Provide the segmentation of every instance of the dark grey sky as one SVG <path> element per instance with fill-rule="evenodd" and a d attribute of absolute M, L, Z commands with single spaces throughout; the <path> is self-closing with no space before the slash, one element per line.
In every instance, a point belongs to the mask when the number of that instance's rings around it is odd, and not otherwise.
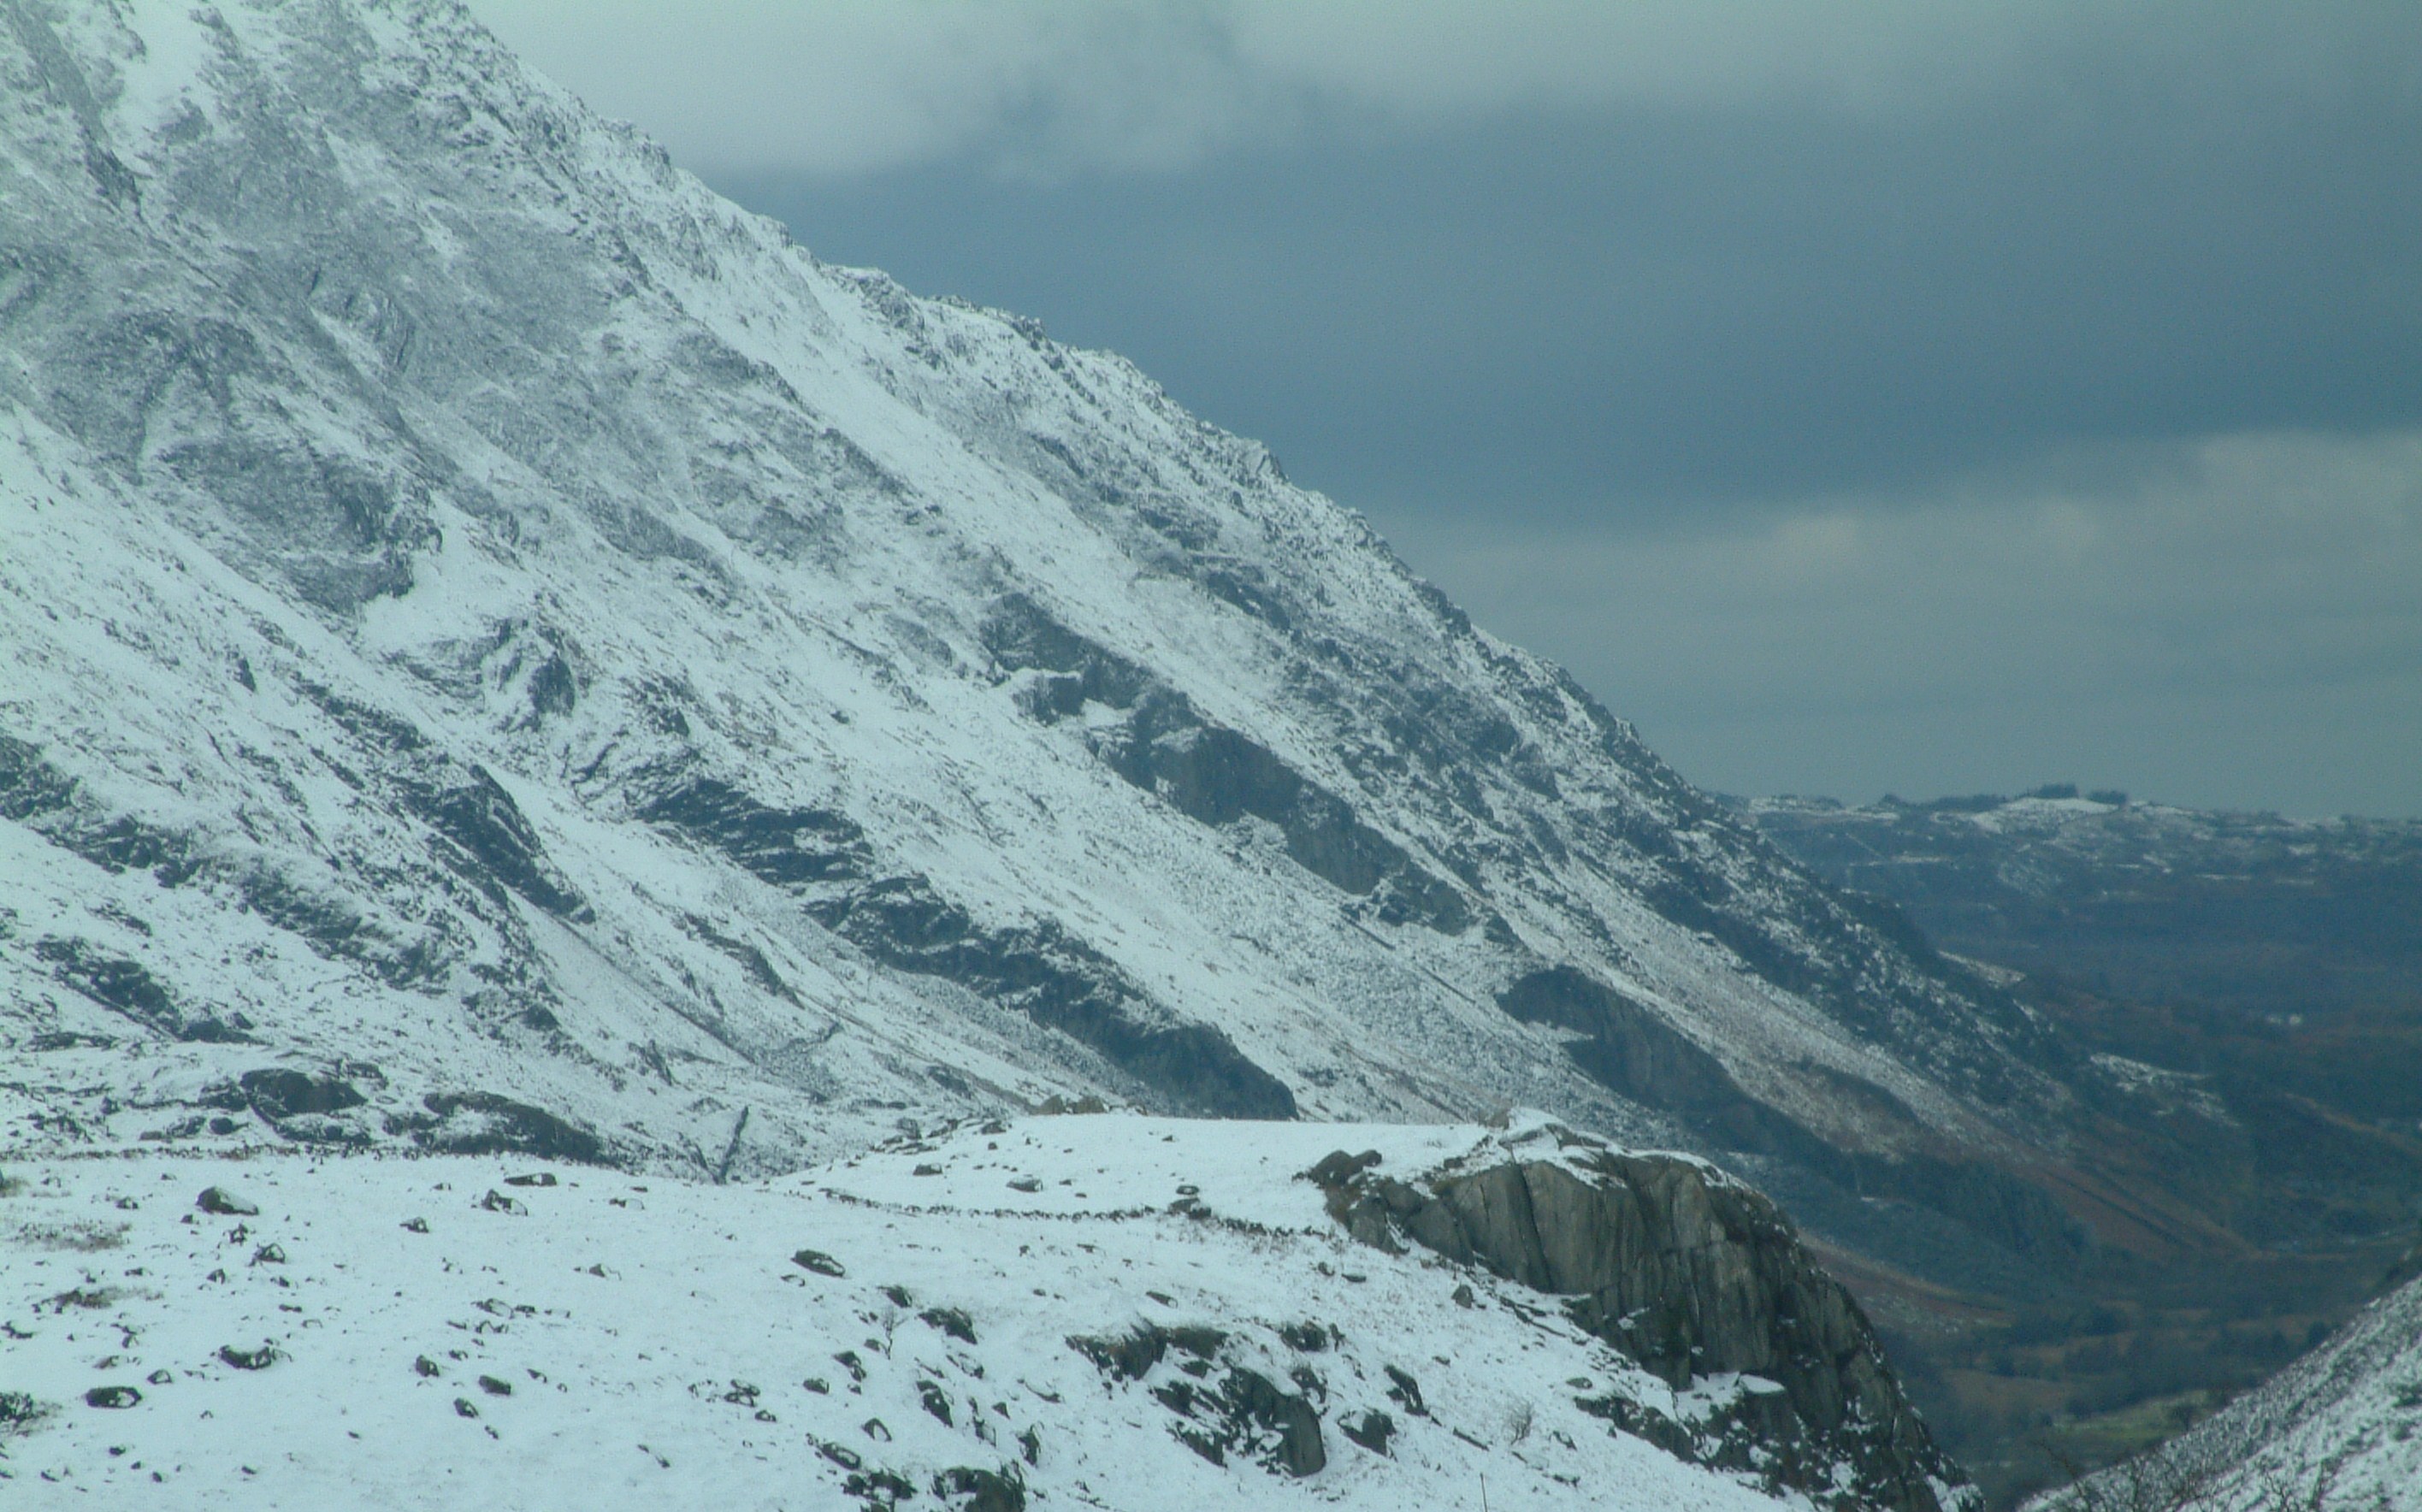
<path fill-rule="evenodd" d="M 1794 8 L 1804 34 L 1709 24 L 1724 8 L 1456 5 L 1109 4 L 770 8 L 730 1 L 675 43 L 642 0 L 617 0 L 575 32 L 527 0 L 478 7 L 543 70 L 655 132 L 726 194 L 786 222 L 817 254 L 1039 317 L 1062 339 L 1124 352 L 1204 417 L 1270 443 L 1297 479 L 1360 510 L 1486 625 L 1564 660 L 1695 780 L 1730 790 L 1927 795 L 2072 780 L 2188 802 L 2422 815 L 2422 6 L 1942 8 Z"/>

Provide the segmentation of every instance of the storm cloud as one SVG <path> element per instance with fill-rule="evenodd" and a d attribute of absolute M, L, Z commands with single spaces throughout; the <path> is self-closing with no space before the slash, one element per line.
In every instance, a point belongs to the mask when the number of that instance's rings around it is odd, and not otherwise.
<path fill-rule="evenodd" d="M 1270 442 L 1297 478 L 1361 511 L 1488 626 L 1565 660 L 1693 777 L 1732 790 L 1934 793 L 2074 780 L 2191 802 L 2422 814 L 2422 10 L 2411 6 L 1921 6 L 1119 4 L 581 6 L 485 0 L 480 14 L 595 104 L 639 120 L 727 193 L 786 222 L 817 254 L 1040 317 L 1062 339 L 1124 352 L 1209 419 Z"/>

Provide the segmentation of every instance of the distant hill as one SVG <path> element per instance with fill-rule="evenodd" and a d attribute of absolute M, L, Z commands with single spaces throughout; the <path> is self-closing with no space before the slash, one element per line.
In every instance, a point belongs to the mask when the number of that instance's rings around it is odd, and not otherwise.
<path fill-rule="evenodd" d="M 1762 799 L 1744 807 L 1760 829 L 1802 863 L 1839 886 L 1888 898 L 1902 906 L 1942 948 L 2138 1002 L 2193 1003 L 2277 1023 L 2422 1008 L 2422 821 L 2348 818 L 2315 821 L 2182 808 L 2056 786 L 2014 799 L 1990 795 L 1850 808 L 1824 800 Z"/>

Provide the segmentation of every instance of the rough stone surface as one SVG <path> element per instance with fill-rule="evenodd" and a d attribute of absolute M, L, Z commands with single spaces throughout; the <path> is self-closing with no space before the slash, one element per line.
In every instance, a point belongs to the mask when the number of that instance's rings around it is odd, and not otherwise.
<path fill-rule="evenodd" d="M 1964 1483 L 1965 1473 L 1937 1448 L 1899 1385 L 1864 1315 L 1848 1292 L 1812 1260 L 1780 1209 L 1763 1196 L 1691 1160 L 1623 1154 L 1576 1141 L 1559 1160 L 1513 1160 L 1414 1186 L 1340 1150 L 1305 1173 L 1327 1190 L 1330 1210 L 1359 1240 L 1396 1252 L 1408 1239 L 1458 1264 L 1472 1265 L 1564 1300 L 1569 1317 L 1680 1390 L 1696 1378 L 1729 1371 L 1765 1378 L 1781 1391 L 1750 1395 L 1722 1422 L 1693 1427 L 1654 1420 L 1633 1404 L 1607 1401 L 1600 1416 L 1689 1458 L 1763 1473 L 1772 1484 L 1817 1494 L 1834 1491 L 1833 1464 L 1854 1466 L 1859 1504 L 1939 1512 L 1937 1487 Z"/>

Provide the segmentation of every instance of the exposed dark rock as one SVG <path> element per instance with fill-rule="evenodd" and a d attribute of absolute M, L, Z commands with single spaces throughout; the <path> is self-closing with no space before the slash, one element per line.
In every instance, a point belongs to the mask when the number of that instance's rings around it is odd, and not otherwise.
<path fill-rule="evenodd" d="M 109 1385 L 88 1389 L 83 1398 L 88 1407 L 118 1410 L 135 1407 L 142 1401 L 142 1394 L 135 1387 L 128 1385 Z"/>
<path fill-rule="evenodd" d="M 749 942 L 727 935 L 716 928 L 712 921 L 699 915 L 689 914 L 684 917 L 684 926 L 690 934 L 713 946 L 739 964 L 758 985 L 773 995 L 796 1002 L 797 997 L 761 949 Z"/>
<path fill-rule="evenodd" d="M 1342 1432 L 1352 1441 L 1370 1451 L 1383 1456 L 1389 1453 L 1388 1445 L 1395 1431 L 1394 1422 L 1388 1413 L 1374 1409 L 1366 1410 L 1353 1418 L 1341 1419 L 1339 1425 Z"/>
<path fill-rule="evenodd" d="M 286 1356 L 271 1345 L 265 1343 L 258 1348 L 244 1349 L 231 1346 L 222 1346 L 217 1352 L 217 1357 L 224 1362 L 233 1368 L 248 1371 L 254 1371 L 266 1368 Z"/>
<path fill-rule="evenodd" d="M 873 872 L 873 857 L 857 824 L 831 810 L 772 807 L 716 779 L 690 775 L 637 808 L 637 818 L 670 828 L 721 852 L 757 877 L 777 886 L 865 878 Z"/>
<path fill-rule="evenodd" d="M 844 1494 L 862 1500 L 870 1507 L 891 1507 L 917 1495 L 915 1484 L 897 1473 L 882 1469 L 849 1474 L 843 1482 Z"/>
<path fill-rule="evenodd" d="M 1042 669 L 1057 675 L 1038 682 L 1033 714 L 1049 719 L 1077 714 L 1088 701 L 1122 709 L 1130 707 L 1156 680 L 1142 667 L 1067 629 L 1027 595 L 1011 593 L 997 605 L 983 628 L 984 644 L 999 664 L 1009 669 Z"/>
<path fill-rule="evenodd" d="M 80 1048 L 110 1049 L 118 1043 L 110 1036 L 68 1031 L 50 1031 L 36 1033 L 27 1042 L 28 1049 L 38 1054 Z"/>
<path fill-rule="evenodd" d="M 817 1445 L 818 1451 L 824 1457 L 845 1470 L 856 1470 L 861 1468 L 864 1460 L 857 1452 L 843 1445 L 827 1441 L 819 1441 Z"/>
<path fill-rule="evenodd" d="M 1309 779 L 1257 741 L 1203 718 L 1185 695 L 1168 687 L 1141 668 L 1060 624 L 1030 598 L 1013 594 L 998 605 L 986 629 L 987 647 L 1004 669 L 1049 672 L 1029 694 L 1028 711 L 1047 721 L 1076 714 L 1090 701 L 1128 712 L 1125 723 L 1093 735 L 1094 750 L 1117 775 L 1203 824 L 1223 827 L 1250 816 L 1279 827 L 1291 859 L 1357 898 L 1380 893 L 1380 916 L 1392 922 L 1413 921 L 1448 934 L 1461 934 L 1473 921 L 1469 904 L 1459 890 L 1418 865 L 1399 845 L 1360 820 L 1346 800 Z"/>
<path fill-rule="evenodd" d="M 920 1319 L 945 1335 L 971 1345 L 977 1342 L 971 1320 L 965 1311 L 955 1308 L 936 1307 L 927 1309 L 918 1314 Z"/>
<path fill-rule="evenodd" d="M 579 693 L 577 679 L 567 662 L 559 654 L 551 656 L 532 671 L 526 686 L 534 724 L 548 717 L 571 713 L 576 703 Z"/>
<path fill-rule="evenodd" d="M 546 1110 L 487 1092 L 426 1094 L 422 1104 L 438 1122 L 413 1129 L 415 1141 L 427 1148 L 453 1154 L 517 1154 L 563 1162 L 596 1165 L 605 1161 L 604 1144 L 594 1134 Z"/>
<path fill-rule="evenodd" d="M 199 869 L 187 836 L 151 826 L 126 815 L 101 815 L 86 811 L 76 802 L 77 782 L 50 764 L 35 746 L 0 734 L 0 817 L 28 825 L 53 842 L 106 871 L 150 870 L 163 886 L 181 886 Z"/>
<path fill-rule="evenodd" d="M 845 1276 L 845 1269 L 839 1261 L 826 1252 L 812 1249 L 801 1249 L 793 1255 L 794 1263 L 817 1274 L 838 1279 Z"/>
<path fill-rule="evenodd" d="M 1199 1023 L 1153 1023 L 1156 1011 L 1147 993 L 1110 959 L 1049 920 L 1007 929 L 983 929 L 966 910 L 945 900 L 920 876 L 886 878 L 836 898 L 810 902 L 809 912 L 887 965 L 914 973 L 948 978 L 1068 1034 L 1188 1111 L 1244 1118 L 1293 1118 L 1295 1099 L 1285 1085 L 1242 1055 L 1220 1030 Z"/>
<path fill-rule="evenodd" d="M 1229 1371 L 1221 1386 L 1232 1417 L 1266 1428 L 1278 1437 L 1270 1455 L 1279 1468 L 1297 1477 L 1312 1475 L 1326 1466 L 1327 1457 L 1317 1414 L 1303 1396 L 1285 1393 L 1264 1377 L 1248 1369 L 1236 1368 Z"/>
<path fill-rule="evenodd" d="M 546 859 L 540 838 L 509 794 L 485 768 L 476 764 L 455 784 L 417 786 L 409 792 L 408 805 L 458 847 L 460 854 L 441 850 L 441 856 L 485 890 L 507 888 L 553 914 L 577 918 L 585 909 L 581 898 Z"/>
<path fill-rule="evenodd" d="M 1106 1373 L 1132 1381 L 1142 1378 L 1173 1348 L 1200 1362 L 1213 1360 L 1228 1340 L 1222 1331 L 1200 1326 L 1166 1327 L 1144 1323 L 1124 1335 L 1109 1338 L 1077 1336 L 1067 1340 L 1070 1347 Z"/>
<path fill-rule="evenodd" d="M 197 1207 L 203 1212 L 224 1216 L 257 1216 L 260 1210 L 257 1205 L 229 1192 L 224 1188 L 214 1186 L 204 1189 L 197 1200 Z"/>
<path fill-rule="evenodd" d="M 22 823 L 36 817 L 63 811 L 70 805 L 76 782 L 45 761 L 36 746 L 0 734 L 0 817 Z"/>
<path fill-rule="evenodd" d="M 959 1504 L 960 1512 L 1025 1512 L 1027 1502 L 1024 1485 L 1014 1470 L 999 1472 L 978 1468 L 957 1467 L 943 1471 L 935 1477 L 932 1486 L 934 1496 L 944 1499 L 963 1497 L 967 1499 Z"/>
<path fill-rule="evenodd" d="M 1325 1157 L 1304 1174 L 1315 1184 L 1324 1188 L 1346 1185 L 1362 1171 L 1381 1164 L 1381 1158 L 1376 1151 L 1368 1151 L 1360 1156 L 1352 1156 L 1341 1150 Z"/>
<path fill-rule="evenodd" d="M 55 975 L 62 984 L 143 1026 L 168 1037 L 181 1037 L 186 1023 L 167 987 L 138 963 L 111 953 L 84 939 L 48 937 L 34 942 L 34 955 L 51 964 Z"/>
<path fill-rule="evenodd" d="M 345 898 L 325 895 L 275 869 L 257 867 L 241 872 L 234 883 L 246 906 L 275 926 L 294 934 L 322 958 L 354 962 L 368 968 L 388 985 L 406 990 L 426 990 L 443 978 L 448 968 L 443 953 L 428 938 L 396 942 L 366 924 L 358 909 Z"/>
<path fill-rule="evenodd" d="M 1183 1441 L 1215 1464 L 1224 1464 L 1230 1452 L 1254 1456 L 1269 1468 L 1298 1476 L 1313 1474 L 1327 1463 L 1318 1415 L 1305 1396 L 1287 1393 L 1258 1373 L 1232 1363 L 1221 1370 L 1216 1386 L 1209 1383 L 1228 1337 L 1223 1331 L 1200 1326 L 1164 1327 L 1148 1323 L 1115 1338 L 1072 1337 L 1067 1343 L 1114 1380 L 1139 1381 L 1173 1351 L 1184 1357 L 1178 1368 L 1193 1379 L 1170 1381 L 1151 1390 L 1156 1399 L 1186 1422 L 1174 1430 Z"/>
<path fill-rule="evenodd" d="M 1315 1322 L 1281 1325 L 1278 1331 L 1282 1340 L 1298 1352 L 1314 1353 L 1326 1351 L 1335 1336 L 1334 1331 L 1329 1327 Z"/>
<path fill-rule="evenodd" d="M 845 892 L 803 895 L 807 912 L 890 968 L 952 981 L 1073 1037 L 1187 1111 L 1243 1117 L 1293 1117 L 1296 1106 L 1288 1088 L 1240 1054 L 1224 1033 L 1208 1025 L 1150 1022 L 1156 1015 L 1148 994 L 1109 958 L 1048 920 L 1031 926 L 987 930 L 920 875 L 875 876 L 875 858 L 856 823 L 834 811 L 769 805 L 718 779 L 689 774 L 637 809 L 637 815 L 719 851 L 763 882 L 795 890 L 837 883 L 857 883 Z M 692 931 L 731 954 L 767 990 L 788 996 L 788 989 L 761 953 L 697 920 Z"/>
<path fill-rule="evenodd" d="M 363 1105 L 364 1097 L 350 1082 L 333 1076 L 315 1075 L 292 1068 L 266 1068 L 246 1072 L 238 1079 L 241 1090 L 251 1110 L 273 1124 L 301 1114 L 336 1112 Z"/>
<path fill-rule="evenodd" d="M 1936 1447 L 1904 1394 L 1857 1302 L 1809 1258 L 1782 1212 L 1765 1198 L 1691 1161 L 1630 1156 L 1575 1142 L 1561 1161 L 1512 1161 L 1436 1181 L 1428 1191 L 1365 1171 L 1327 1186 L 1331 1212 L 1361 1240 L 1395 1247 L 1407 1237 L 1456 1263 L 1478 1265 L 1536 1291 L 1563 1297 L 1573 1321 L 1680 1389 L 1695 1377 L 1731 1371 L 1773 1382 L 1780 1391 L 1746 1393 L 1722 1424 L 1648 1429 L 1629 1404 L 1606 1409 L 1624 1425 L 1697 1461 L 1758 1471 L 1775 1485 L 1829 1493 L 1835 1462 L 1851 1466 L 1862 1500 L 1911 1512 L 1941 1512 L 1932 1486 L 1965 1482 L 1965 1474 Z M 1408 1410 L 1419 1410 L 1418 1386 L 1391 1368 Z"/>
<path fill-rule="evenodd" d="M 1527 973 L 1499 994 L 1498 1005 L 1511 1016 L 1525 1023 L 1543 1023 L 1588 1036 L 1565 1046 L 1575 1063 L 1608 1088 L 1644 1106 L 1673 1112 L 1727 1148 L 1765 1151 L 1799 1131 L 1768 1126 L 1782 1117 L 1743 1093 L 1719 1061 L 1653 1013 L 1575 968 L 1561 965 Z"/>

